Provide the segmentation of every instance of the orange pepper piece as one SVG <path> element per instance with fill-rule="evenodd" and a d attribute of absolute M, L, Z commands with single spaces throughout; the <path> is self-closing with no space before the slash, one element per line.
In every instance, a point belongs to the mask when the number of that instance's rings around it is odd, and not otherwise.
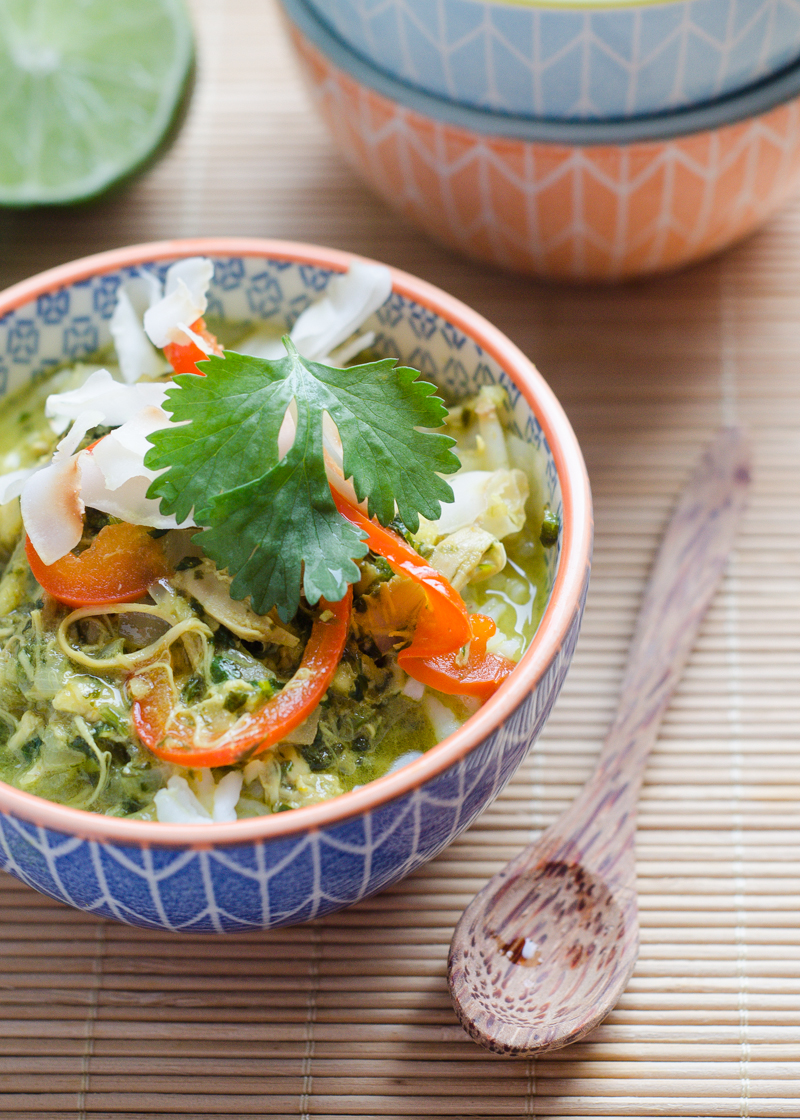
<path fill-rule="evenodd" d="M 47 565 L 41 560 L 30 539 L 26 537 L 26 554 L 34 576 L 42 587 L 61 602 L 74 607 L 133 601 L 144 595 L 148 587 L 170 571 L 160 540 L 154 538 L 146 527 L 122 523 L 105 525 L 89 547 L 79 554 L 68 553 L 53 564 Z"/>
<path fill-rule="evenodd" d="M 164 349 L 165 356 L 176 373 L 191 373 L 201 376 L 205 376 L 198 368 L 196 363 L 207 359 L 208 355 L 201 350 L 192 340 L 184 344 L 176 343 L 169 343 Z M 202 317 L 189 325 L 191 329 L 208 343 L 211 350 L 215 355 L 222 356 L 223 350 L 216 337 L 207 330 L 205 321 Z"/>

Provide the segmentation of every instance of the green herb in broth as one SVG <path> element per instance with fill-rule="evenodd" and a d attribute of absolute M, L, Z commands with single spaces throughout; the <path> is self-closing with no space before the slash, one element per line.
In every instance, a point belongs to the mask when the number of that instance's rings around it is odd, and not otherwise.
<path fill-rule="evenodd" d="M 39 796 L 90 811 L 149 820 L 156 819 L 155 795 L 175 776 L 186 777 L 199 793 L 234 769 L 242 772 L 242 790 L 235 810 L 240 818 L 285 811 L 345 792 L 382 776 L 395 764 L 426 751 L 475 711 L 475 701 L 411 687 L 392 655 L 351 634 L 339 672 L 320 704 L 313 724 L 296 737 L 237 767 L 214 768 L 207 775 L 157 759 L 138 742 L 131 726 L 131 710 L 123 676 L 73 663 L 58 640 L 58 628 L 71 611 L 44 593 L 34 579 L 21 550 L 18 502 L 0 507 L 0 560 L 5 565 L 0 583 L 0 779 Z M 205 665 L 181 667 L 185 701 L 234 714 L 254 708 L 292 676 L 310 628 L 309 619 L 298 616 L 288 628 L 299 648 L 238 638 L 193 596 L 190 578 L 198 575 L 199 558 L 190 551 L 175 567 L 186 577 L 162 594 L 171 618 L 197 617 L 211 631 Z M 530 493 L 525 526 L 504 539 L 505 567 L 479 582 L 468 582 L 460 589 L 469 610 L 491 614 L 507 649 L 516 657 L 532 639 L 548 595 L 547 560 L 539 534 L 545 514 L 534 464 L 528 466 Z M 37 384 L 7 402 L 0 416 L 0 463 L 6 472 L 47 460 L 57 439 L 43 418 L 46 395 L 80 384 L 95 367 L 88 364 L 57 372 L 50 382 Z M 136 617 L 119 614 L 85 621 L 74 638 L 88 658 L 135 652 L 153 639 L 153 632 L 137 629 Z M 445 430 L 457 440 L 456 450 L 469 469 L 481 469 L 478 413 L 493 414 L 492 425 L 499 424 L 503 410 L 500 396 L 485 393 L 452 414 Z M 436 554 L 437 538 L 424 524 L 410 539 L 422 556 Z M 361 576 L 373 593 L 387 574 L 368 556 Z M 227 335 L 214 323 L 227 343 L 244 341 L 246 331 L 235 324 Z M 513 448 L 508 462 L 518 463 L 520 448 Z"/>

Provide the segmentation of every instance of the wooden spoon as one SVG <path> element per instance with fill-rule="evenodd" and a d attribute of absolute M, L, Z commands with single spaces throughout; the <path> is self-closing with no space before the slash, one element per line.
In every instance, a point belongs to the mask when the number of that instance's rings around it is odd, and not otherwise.
<path fill-rule="evenodd" d="M 594 772 L 568 812 L 489 881 L 464 912 L 455 929 L 449 957 L 449 980 L 456 1013 L 470 1036 L 491 1050 L 506 1055 L 529 1056 L 556 1049 L 583 1037 L 613 1009 L 633 970 L 638 954 L 638 916 L 634 851 L 636 806 L 646 760 L 655 741 L 659 725 L 729 556 L 749 483 L 749 450 L 741 430 L 724 429 L 700 462 L 670 522 L 646 590 L 622 686 L 618 712 L 605 741 Z"/>

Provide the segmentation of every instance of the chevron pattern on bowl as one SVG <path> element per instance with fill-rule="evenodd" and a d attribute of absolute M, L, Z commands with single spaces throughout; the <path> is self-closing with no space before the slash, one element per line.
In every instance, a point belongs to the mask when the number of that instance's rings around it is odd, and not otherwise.
<path fill-rule="evenodd" d="M 365 85 L 337 66 L 293 24 L 290 30 L 312 95 L 344 157 L 387 202 L 438 240 L 469 255 L 508 268 L 552 278 L 580 280 L 616 280 L 675 268 L 700 259 L 743 237 L 772 215 L 796 190 L 800 181 L 800 97 L 749 119 L 671 139 L 593 145 L 541 142 L 486 134 L 424 115 Z"/>
<path fill-rule="evenodd" d="M 558 120 L 627 118 L 679 109 L 721 97 L 773 75 L 800 57 L 800 2 L 796 0 L 665 0 L 659 4 L 628 0 L 563 3 L 540 0 L 308 0 L 318 15 L 342 40 L 377 67 L 414 86 L 453 101 L 495 111 Z"/>

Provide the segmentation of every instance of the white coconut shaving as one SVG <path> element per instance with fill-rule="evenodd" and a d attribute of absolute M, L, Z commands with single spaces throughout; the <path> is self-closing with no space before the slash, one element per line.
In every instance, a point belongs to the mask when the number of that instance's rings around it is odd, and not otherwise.
<path fill-rule="evenodd" d="M 163 297 L 164 291 L 164 286 L 155 274 L 147 268 L 140 268 L 135 276 L 125 282 L 123 286 L 134 308 L 141 319 L 147 309 Z"/>
<path fill-rule="evenodd" d="M 207 292 L 214 274 L 214 265 L 210 259 L 203 257 L 193 257 L 181 260 L 170 266 L 165 275 L 164 294 L 168 297 L 182 285 L 186 286 L 201 316 L 205 311 L 207 306 Z"/>
<path fill-rule="evenodd" d="M 82 538 L 85 506 L 80 493 L 80 469 L 75 451 L 87 432 L 99 423 L 97 412 L 88 411 L 79 415 L 68 434 L 58 444 L 52 460 L 48 465 L 35 471 L 24 483 L 20 493 L 22 518 L 28 535 L 37 553 L 45 564 L 52 564 L 76 547 Z"/>
<path fill-rule="evenodd" d="M 392 283 L 390 270 L 384 266 L 362 261 L 354 261 L 346 273 L 335 276 L 329 281 L 325 294 L 302 312 L 290 332 L 290 336 L 300 354 L 309 360 L 326 361 L 330 358 L 332 364 L 344 365 L 356 354 L 374 342 L 374 332 L 368 332 L 342 347 L 373 313 L 385 303 L 391 292 Z M 276 360 L 286 355 L 282 340 L 255 334 L 241 345 L 241 351 L 251 356 Z"/>
<path fill-rule="evenodd" d="M 203 337 L 194 331 L 183 322 L 179 322 L 176 327 L 181 333 L 184 336 L 207 356 L 211 355 L 214 351 L 212 345 Z"/>
<path fill-rule="evenodd" d="M 165 515 L 160 512 L 160 499 L 147 498 L 146 493 L 153 481 L 163 472 L 150 469 L 144 465 L 144 457 L 152 447 L 147 438 L 151 433 L 169 426 L 169 415 L 159 407 L 149 406 L 138 412 L 133 418 L 111 432 L 93 447 L 79 453 L 81 496 L 84 504 L 131 523 L 162 529 L 177 528 L 178 524 L 173 515 Z M 192 525 L 193 521 L 189 520 L 183 524 Z"/>
<path fill-rule="evenodd" d="M 115 308 L 109 326 L 114 343 L 122 376 L 126 383 L 132 384 L 142 377 L 157 378 L 168 368 L 163 356 L 156 350 L 145 333 L 142 321 L 142 311 L 137 310 L 131 297 L 130 285 L 124 285 L 119 292 Z"/>
<path fill-rule="evenodd" d="M 185 344 L 187 340 L 179 324 L 184 321 L 193 322 L 202 314 L 193 300 L 188 287 L 182 281 L 179 287 L 145 312 L 143 323 L 146 334 L 155 345 L 162 348 L 171 343 L 177 342 Z"/>
<path fill-rule="evenodd" d="M 201 777 L 194 782 L 197 792 L 191 786 L 186 778 L 176 775 L 170 778 L 166 788 L 159 790 L 154 796 L 157 818 L 160 823 L 190 824 L 226 823 L 237 820 L 235 807 L 240 795 L 243 781 L 243 773 L 235 771 L 228 772 L 215 786 L 210 770 L 201 771 Z"/>
<path fill-rule="evenodd" d="M 45 413 L 53 430 L 59 433 L 65 431 L 69 424 L 89 408 L 102 416 L 98 423 L 110 427 L 117 427 L 127 422 L 145 407 L 162 405 L 167 391 L 174 383 L 139 382 L 135 384 L 122 384 L 114 379 L 107 369 L 101 369 L 93 372 L 82 386 L 77 389 L 48 396 L 45 406 Z"/>
<path fill-rule="evenodd" d="M 178 262 L 168 269 L 165 280 L 164 296 L 148 308 L 144 315 L 143 324 L 146 335 L 155 346 L 162 348 L 173 342 L 184 344 L 189 341 L 186 331 L 186 323 L 190 326 L 205 313 L 207 305 L 207 290 L 213 275 L 213 263 L 205 258 L 195 257 Z"/>
<path fill-rule="evenodd" d="M 41 468 L 35 467 L 29 467 L 8 472 L 0 476 L 0 506 L 20 496 L 25 481 Z"/>
<path fill-rule="evenodd" d="M 367 317 L 387 300 L 391 292 L 391 275 L 387 267 L 354 260 L 347 273 L 333 277 L 329 282 L 323 297 L 307 308 L 298 318 L 290 334 L 301 355 L 313 360 L 320 360 L 343 343 L 363 324 Z"/>
<path fill-rule="evenodd" d="M 34 547 L 44 563 L 52 564 L 77 546 L 82 536 L 85 507 L 89 506 L 133 524 L 162 529 L 178 528 L 175 516 L 161 514 L 159 500 L 147 498 L 147 490 L 160 473 L 144 466 L 144 457 L 151 448 L 146 436 L 169 425 L 169 415 L 157 405 L 147 405 L 93 446 L 76 453 L 75 449 L 91 428 L 107 421 L 108 412 L 88 410 L 79 414 L 67 435 L 60 442 L 50 463 L 43 467 L 13 472 L 0 478 L 0 495 L 6 501 L 19 494 L 24 525 Z M 127 388 L 134 400 L 133 389 L 157 388 L 163 391 L 165 386 L 116 386 L 120 389 Z M 187 520 L 183 525 L 192 526 L 194 522 Z"/>
<path fill-rule="evenodd" d="M 213 803 L 212 818 L 215 822 L 221 823 L 236 820 L 237 818 L 235 807 L 239 799 L 243 782 L 243 773 L 235 771 L 231 771 L 222 778 L 217 785 Z"/>

